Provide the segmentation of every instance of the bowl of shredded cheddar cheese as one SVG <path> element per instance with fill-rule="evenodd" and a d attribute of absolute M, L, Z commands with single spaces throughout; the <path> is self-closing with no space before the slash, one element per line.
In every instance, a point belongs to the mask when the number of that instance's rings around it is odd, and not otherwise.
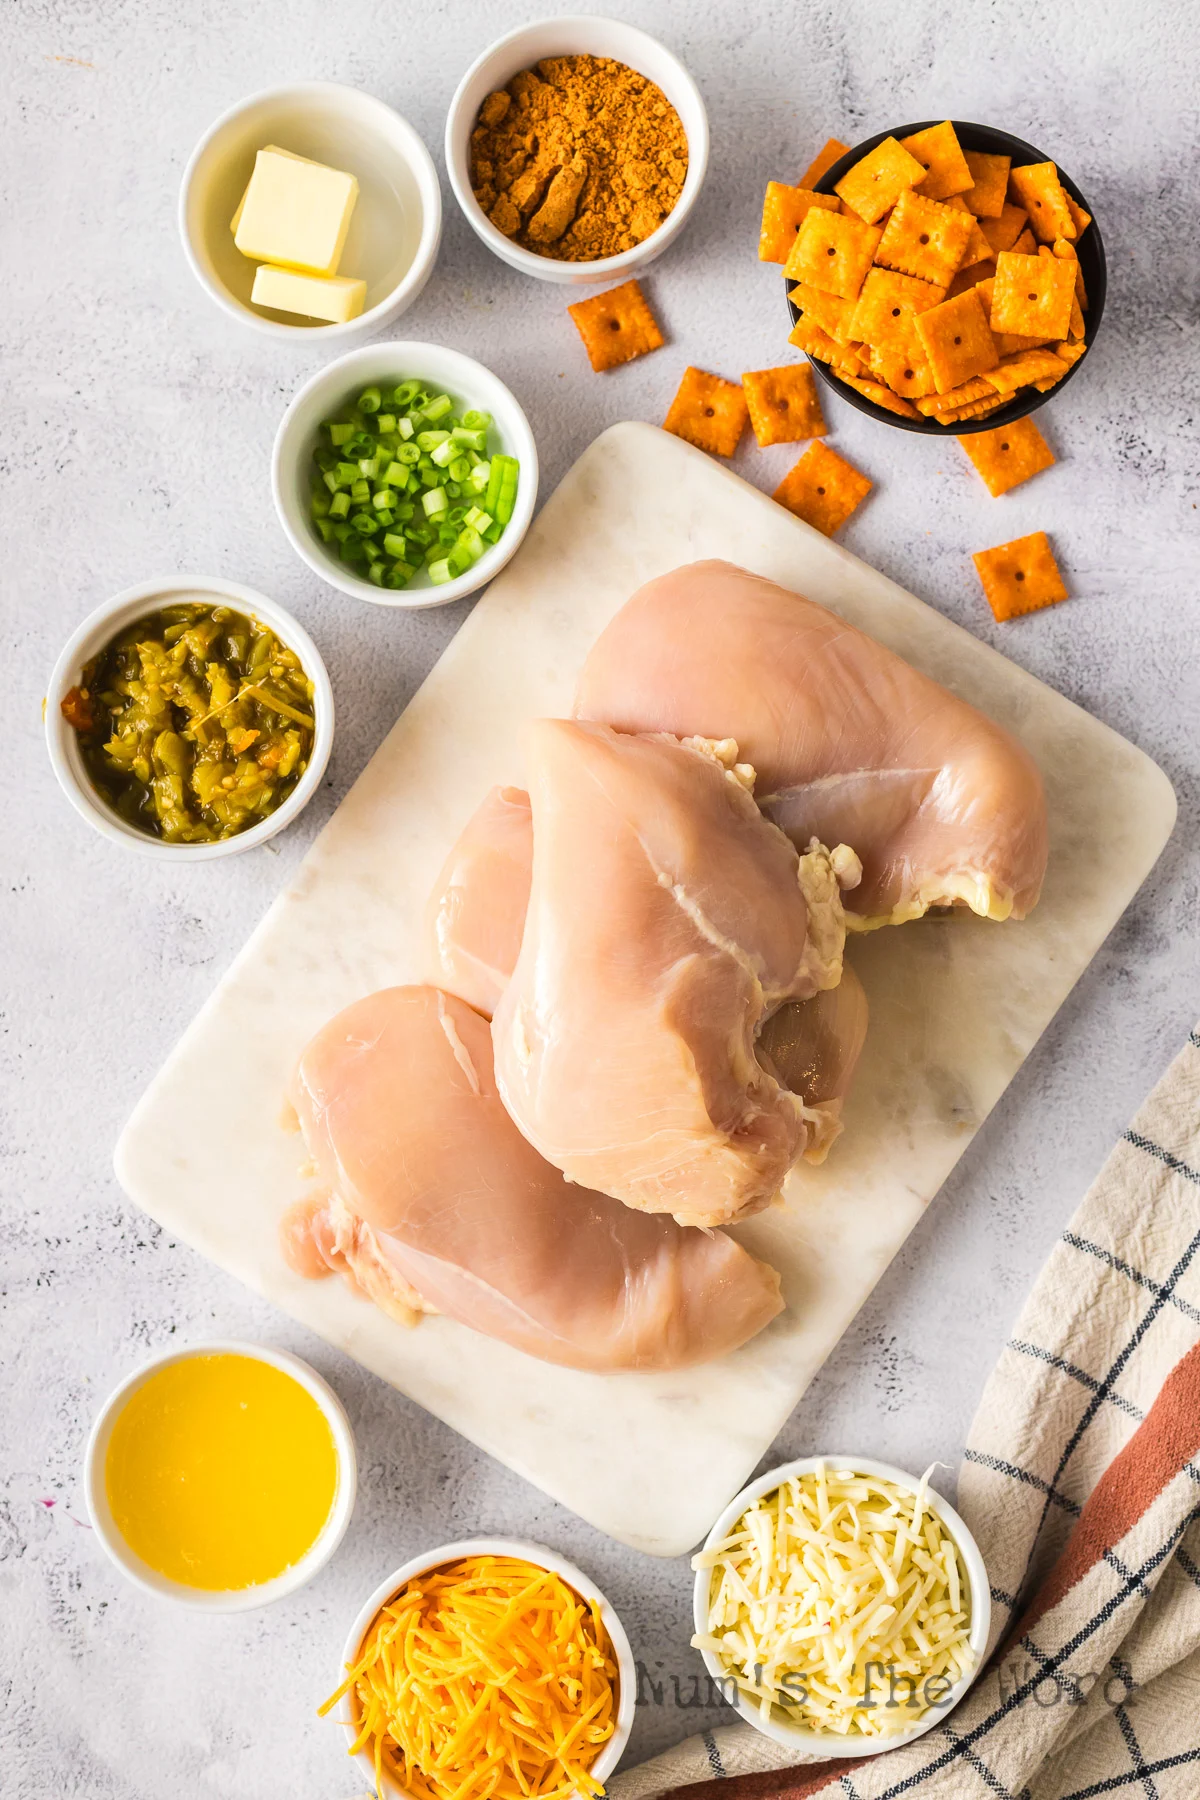
<path fill-rule="evenodd" d="M 909 1741 L 941 1722 L 967 1691 L 983 1663 L 990 1623 L 990 1589 L 979 1549 L 960 1516 L 929 1485 L 929 1470 L 919 1480 L 890 1465 L 853 1457 L 800 1459 L 768 1473 L 735 1496 L 692 1561 L 695 1574 L 693 1643 L 723 1698 L 757 1729 L 786 1746 L 832 1754 L 871 1755 Z"/>
<path fill-rule="evenodd" d="M 344 1653 L 342 1683 L 320 1709 L 343 1725 L 350 1754 L 370 1773 L 380 1800 L 403 1795 L 425 1800 L 563 1800 L 601 1794 L 630 1737 L 636 1694 L 636 1675 L 629 1641 L 613 1609 L 582 1571 L 543 1546 L 520 1541 L 482 1538 L 444 1546 L 401 1567 L 371 1595 L 354 1622 Z"/>

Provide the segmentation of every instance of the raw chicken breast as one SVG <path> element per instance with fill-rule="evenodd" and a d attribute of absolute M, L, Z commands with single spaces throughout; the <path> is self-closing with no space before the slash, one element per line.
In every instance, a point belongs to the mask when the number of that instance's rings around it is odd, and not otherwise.
<path fill-rule="evenodd" d="M 291 1260 L 303 1273 L 342 1268 L 393 1317 L 431 1309 L 547 1361 L 587 1370 L 668 1369 L 719 1357 L 745 1342 L 782 1310 L 778 1275 L 722 1233 L 707 1234 L 632 1211 L 606 1195 L 571 1186 L 521 1136 L 496 1095 L 489 1024 L 462 1001 L 426 986 L 379 991 L 347 1008 L 319 1032 L 302 1054 L 292 1092 L 308 1148 L 332 1199 L 294 1211 L 284 1223 Z"/>
<path fill-rule="evenodd" d="M 521 942 L 529 896 L 532 856 L 532 823 L 528 794 L 518 788 L 493 788 L 463 830 L 436 881 L 426 909 L 427 964 L 436 984 L 460 996 L 490 1018 L 514 967 Z"/>
<path fill-rule="evenodd" d="M 520 789 L 494 788 L 464 828 L 439 877 L 428 906 L 428 958 L 432 982 L 464 999 L 490 1017 L 513 971 L 519 952 L 531 885 L 533 834 L 529 795 Z M 841 1129 L 841 1111 L 864 1040 L 868 1017 L 866 995 L 852 969 L 844 964 L 841 984 L 808 1000 L 784 1004 L 766 1024 L 756 1046 L 759 1059 L 818 1116 L 803 1154 L 806 1161 L 823 1161 Z"/>
<path fill-rule="evenodd" d="M 790 1089 L 801 1097 L 819 1120 L 804 1159 L 815 1164 L 823 1161 L 842 1130 L 841 1114 L 865 1040 L 869 1009 L 864 989 L 848 963 L 843 963 L 842 980 L 836 988 L 819 993 L 808 1001 L 790 1003 L 780 1008 L 766 1023 L 758 1039 L 757 1056 Z"/>
<path fill-rule="evenodd" d="M 729 1222 L 768 1205 L 817 1124 L 809 1109 L 756 1059 L 755 1041 L 762 1019 L 787 1000 L 808 998 L 840 980 L 845 921 L 830 854 L 819 845 L 800 858 L 784 834 L 764 819 L 752 800 L 736 745 L 683 745 L 673 738 L 624 736 L 596 724 L 543 719 L 531 726 L 528 746 L 534 850 L 528 915 L 516 968 L 496 1011 L 493 1027 L 498 1091 L 524 1136 L 572 1181 L 612 1194 L 632 1207 L 707 1226 Z"/>
<path fill-rule="evenodd" d="M 1007 732 L 836 615 L 780 586 L 724 562 L 687 565 L 641 588 L 602 633 L 586 661 L 577 695 L 576 714 L 625 731 L 732 736 L 758 773 L 758 802 L 798 845 L 846 842 L 861 857 L 865 876 L 847 901 L 847 925 L 862 929 L 917 918 L 934 905 L 962 904 L 991 919 L 1023 918 L 1037 902 L 1046 865 L 1047 831 L 1043 784 L 1031 756 Z"/>

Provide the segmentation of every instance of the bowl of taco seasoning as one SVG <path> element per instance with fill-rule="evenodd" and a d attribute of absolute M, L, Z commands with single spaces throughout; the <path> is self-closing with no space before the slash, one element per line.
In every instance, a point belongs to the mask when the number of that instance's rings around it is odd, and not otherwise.
<path fill-rule="evenodd" d="M 663 253 L 681 232 L 698 198 L 708 164 L 709 132 L 704 102 L 688 71 L 667 48 L 640 30 L 610 19 L 566 17 L 527 25 L 492 44 L 466 71 L 451 102 L 446 125 L 445 152 L 451 184 L 466 218 L 482 241 L 508 265 L 542 280 L 573 284 L 607 282 L 642 268 Z"/>

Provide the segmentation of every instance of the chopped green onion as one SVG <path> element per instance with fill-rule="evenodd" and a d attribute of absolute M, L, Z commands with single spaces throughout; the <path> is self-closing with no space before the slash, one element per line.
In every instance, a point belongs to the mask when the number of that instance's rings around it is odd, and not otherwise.
<path fill-rule="evenodd" d="M 344 490 L 335 494 L 330 505 L 330 516 L 344 519 L 349 513 L 351 502 L 349 494 Z"/>
<path fill-rule="evenodd" d="M 403 558 L 406 551 L 406 541 L 402 535 L 390 532 L 383 537 L 383 549 L 391 556 L 397 558 Z"/>
<path fill-rule="evenodd" d="M 370 494 L 370 484 L 368 480 L 360 477 L 351 484 L 350 493 L 353 501 L 360 504 L 368 499 Z"/>
<path fill-rule="evenodd" d="M 351 422 L 335 422 L 328 422 L 328 428 L 332 445 L 336 448 L 343 446 L 354 435 L 355 427 Z"/>
<path fill-rule="evenodd" d="M 440 585 L 446 583 L 454 578 L 449 559 L 445 558 L 428 562 L 429 577 L 433 583 Z"/>
<path fill-rule="evenodd" d="M 477 410 L 469 410 L 463 414 L 462 421 L 463 427 L 475 431 L 486 431 L 492 423 L 492 417 L 488 412 Z"/>
<path fill-rule="evenodd" d="M 409 379 L 397 386 L 392 395 L 392 402 L 400 411 L 408 408 L 420 390 L 420 382 L 414 379 Z"/>
<path fill-rule="evenodd" d="M 382 562 L 372 562 L 368 570 L 368 579 L 374 584 L 382 587 L 384 579 L 384 566 Z"/>
<path fill-rule="evenodd" d="M 422 507 L 427 518 L 434 519 L 447 509 L 447 499 L 444 491 L 440 488 L 431 488 L 422 495 Z"/>
<path fill-rule="evenodd" d="M 464 515 L 464 522 L 475 530 L 481 533 L 487 530 L 493 522 L 492 516 L 484 510 L 476 506 L 471 506 Z"/>
<path fill-rule="evenodd" d="M 397 420 L 394 414 L 386 414 L 381 412 L 375 416 L 375 424 L 379 434 L 394 433 L 397 428 Z"/>
<path fill-rule="evenodd" d="M 377 413 L 382 405 L 382 395 L 379 387 L 374 385 L 369 387 L 359 396 L 358 405 L 360 411 L 369 415 Z"/>

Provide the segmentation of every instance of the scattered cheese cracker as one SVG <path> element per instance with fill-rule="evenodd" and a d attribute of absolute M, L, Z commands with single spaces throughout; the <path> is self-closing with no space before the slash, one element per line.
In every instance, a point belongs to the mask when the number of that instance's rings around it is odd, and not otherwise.
<path fill-rule="evenodd" d="M 812 190 L 833 164 L 849 151 L 850 146 L 834 138 L 829 138 L 800 178 L 798 186 Z"/>
<path fill-rule="evenodd" d="M 888 220 L 876 253 L 876 259 L 881 265 L 946 287 L 961 264 L 974 222 L 970 215 L 910 191 L 901 195 Z"/>
<path fill-rule="evenodd" d="M 690 365 L 686 370 L 664 422 L 664 429 L 712 454 L 730 458 L 735 452 L 748 418 L 747 401 L 740 386 Z"/>
<path fill-rule="evenodd" d="M 1033 420 L 1027 417 L 993 430 L 960 437 L 958 441 L 993 497 L 999 497 L 1053 465 L 1056 459 Z"/>
<path fill-rule="evenodd" d="M 617 287 L 568 306 L 568 310 L 582 339 L 593 369 L 603 372 L 649 353 L 663 345 L 663 335 L 637 281 L 632 279 Z"/>
<path fill-rule="evenodd" d="M 1040 241 L 1051 243 L 1058 237 L 1074 239 L 1078 233 L 1054 162 L 1047 161 L 1041 163 L 1014 167 L 1010 170 L 1009 191 L 1016 203 L 1027 211 L 1034 234 Z"/>
<path fill-rule="evenodd" d="M 919 193 L 929 199 L 940 200 L 962 193 L 971 187 L 973 178 L 951 121 L 947 120 L 914 133 L 900 141 L 904 149 L 920 162 L 926 173 L 916 187 Z"/>
<path fill-rule="evenodd" d="M 995 367 L 999 358 L 984 308 L 976 291 L 969 290 L 915 317 L 915 328 L 933 372 L 938 394 L 944 394 L 958 388 L 973 377 Z"/>
<path fill-rule="evenodd" d="M 873 225 L 893 207 L 902 193 L 914 187 L 925 176 L 926 166 L 892 137 L 886 137 L 850 169 L 836 185 L 835 191 L 846 206 L 866 223 Z"/>
<path fill-rule="evenodd" d="M 814 206 L 826 210 L 837 210 L 838 203 L 835 197 L 772 181 L 768 183 L 764 200 L 758 252 L 760 260 L 785 264 L 806 215 Z"/>
<path fill-rule="evenodd" d="M 1003 213 L 1012 158 L 1007 155 L 965 150 L 963 154 L 972 180 L 972 186 L 963 191 L 962 197 L 977 219 L 999 219 Z"/>
<path fill-rule="evenodd" d="M 818 439 L 813 442 L 776 489 L 773 497 L 795 515 L 829 537 L 842 526 L 871 490 L 873 484 L 849 463 Z"/>
<path fill-rule="evenodd" d="M 845 215 L 814 209 L 807 214 L 785 266 L 786 275 L 822 291 L 850 299 L 856 298 L 880 243 L 881 231 L 863 222 Z"/>
<path fill-rule="evenodd" d="M 999 254 L 991 301 L 991 321 L 996 330 L 1049 339 L 1062 339 L 1068 336 L 1075 285 L 1074 266 L 1062 259 L 1026 255 L 1013 251 Z"/>
<path fill-rule="evenodd" d="M 758 444 L 763 447 L 826 435 L 827 429 L 811 366 L 804 362 L 770 369 L 743 373 L 742 386 L 748 407 L 750 422 Z"/>
<path fill-rule="evenodd" d="M 1037 532 L 972 556 L 988 602 L 997 620 L 1004 621 L 1033 612 L 1066 599 L 1067 592 L 1045 532 Z"/>

